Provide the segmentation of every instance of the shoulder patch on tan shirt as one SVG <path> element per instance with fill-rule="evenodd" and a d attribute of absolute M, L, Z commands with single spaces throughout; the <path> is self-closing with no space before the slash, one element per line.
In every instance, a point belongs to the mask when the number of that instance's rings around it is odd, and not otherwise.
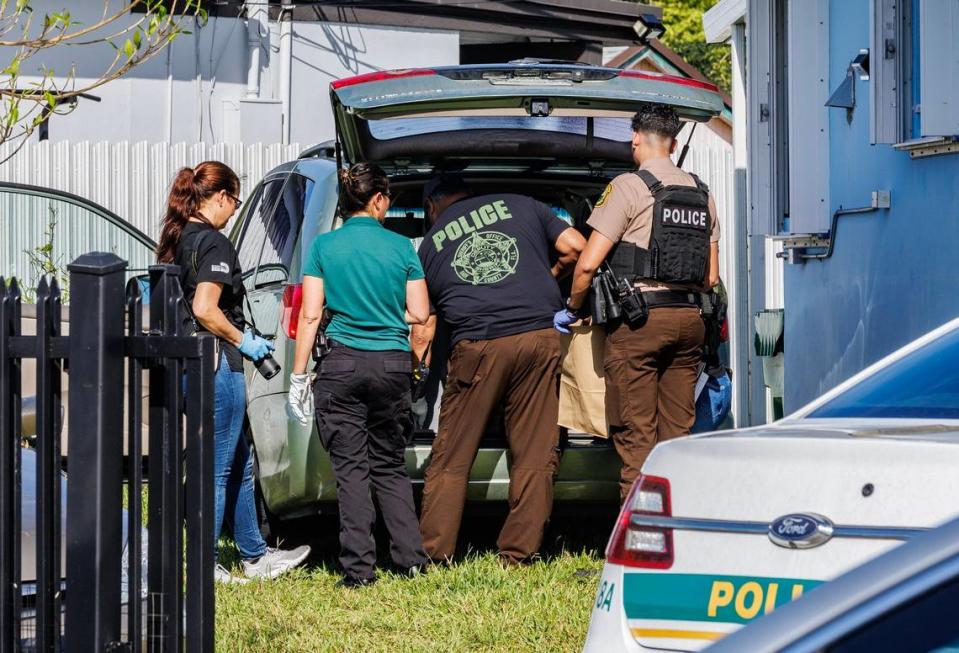
<path fill-rule="evenodd" d="M 595 204 L 595 208 L 602 208 L 606 203 L 612 193 L 614 188 L 612 183 L 608 183 L 600 197 Z"/>

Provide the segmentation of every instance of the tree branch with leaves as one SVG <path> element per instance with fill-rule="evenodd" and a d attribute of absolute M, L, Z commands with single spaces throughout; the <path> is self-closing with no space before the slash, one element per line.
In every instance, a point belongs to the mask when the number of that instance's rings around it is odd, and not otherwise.
<path fill-rule="evenodd" d="M 34 131 L 53 115 L 63 115 L 74 109 L 80 96 L 121 77 L 168 47 L 179 35 L 190 33 L 184 28 L 197 19 L 202 25 L 208 19 L 201 0 L 104 0 L 101 14 L 94 23 L 84 24 L 74 18 L 69 10 L 40 14 L 32 6 L 31 0 L 0 0 L 0 52 L 14 52 L 0 75 L 0 143 L 13 142 L 18 144 L 0 164 L 15 155 Z M 66 70 L 55 70 L 44 63 L 44 54 L 52 48 L 74 48 L 78 50 L 75 61 L 83 61 L 83 49 L 102 48 L 106 44 L 114 49 L 114 58 L 104 67 L 95 71 L 83 70 L 83 82 L 78 82 L 76 63 Z"/>

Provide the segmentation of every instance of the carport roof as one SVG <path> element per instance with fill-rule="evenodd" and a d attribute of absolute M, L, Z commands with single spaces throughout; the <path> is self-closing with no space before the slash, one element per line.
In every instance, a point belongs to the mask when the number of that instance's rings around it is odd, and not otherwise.
<path fill-rule="evenodd" d="M 293 20 L 404 27 L 455 31 L 460 32 L 464 43 L 478 43 L 496 41 L 537 41 L 554 39 L 609 44 L 629 44 L 639 42 L 633 27 L 640 14 L 653 14 L 661 19 L 662 9 L 651 5 L 621 0 L 328 0 L 319 1 L 298 0 L 289 11 Z M 279 2 L 273 0 L 270 17 L 276 18 L 280 12 Z"/>

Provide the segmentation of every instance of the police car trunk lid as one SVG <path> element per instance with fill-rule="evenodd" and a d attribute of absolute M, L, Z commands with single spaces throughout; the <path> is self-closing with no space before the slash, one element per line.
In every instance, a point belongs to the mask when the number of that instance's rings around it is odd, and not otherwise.
<path fill-rule="evenodd" d="M 412 167 L 427 169 L 461 159 L 464 167 L 479 162 L 494 166 L 527 162 L 541 169 L 609 170 L 632 168 L 629 120 L 642 103 L 651 102 L 672 105 L 683 120 L 706 121 L 722 112 L 723 102 L 716 86 L 705 82 L 646 71 L 613 69 L 588 65 L 524 61 L 507 64 L 477 65 L 382 71 L 334 81 L 330 89 L 338 139 L 348 162 L 373 161 L 395 170 Z"/>
<path fill-rule="evenodd" d="M 643 467 L 643 474 L 668 482 L 671 561 L 659 568 L 623 566 L 623 612 L 635 640 L 648 647 L 695 651 L 721 636 L 927 529 L 945 522 L 959 512 L 959 504 L 946 498 L 959 495 L 959 423 L 948 427 L 920 424 L 895 427 L 884 424 L 798 420 L 789 424 L 683 438 L 658 445 Z M 829 530 L 826 537 L 818 537 L 820 518 Z"/>

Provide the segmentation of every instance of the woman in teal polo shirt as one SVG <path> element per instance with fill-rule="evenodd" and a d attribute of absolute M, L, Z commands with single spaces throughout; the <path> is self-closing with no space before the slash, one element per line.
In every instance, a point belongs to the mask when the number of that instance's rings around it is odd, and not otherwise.
<path fill-rule="evenodd" d="M 410 431 L 410 377 L 412 369 L 408 325 L 425 323 L 429 316 L 429 299 L 420 262 L 409 239 L 387 230 L 382 224 L 390 204 L 389 179 L 378 165 L 360 163 L 341 173 L 341 208 L 348 217 L 341 228 L 315 238 L 304 271 L 303 296 L 288 404 L 291 415 L 306 424 L 314 408 L 321 441 L 329 452 L 336 480 L 340 519 L 340 560 L 344 574 L 341 587 L 360 587 L 374 582 L 375 546 L 372 535 L 375 513 L 370 492 L 371 483 L 391 539 L 391 554 L 396 568 L 414 576 L 426 560 L 405 465 L 406 434 Z M 324 307 L 332 317 L 325 331 L 332 348 L 319 364 L 313 389 L 307 367 Z"/>

